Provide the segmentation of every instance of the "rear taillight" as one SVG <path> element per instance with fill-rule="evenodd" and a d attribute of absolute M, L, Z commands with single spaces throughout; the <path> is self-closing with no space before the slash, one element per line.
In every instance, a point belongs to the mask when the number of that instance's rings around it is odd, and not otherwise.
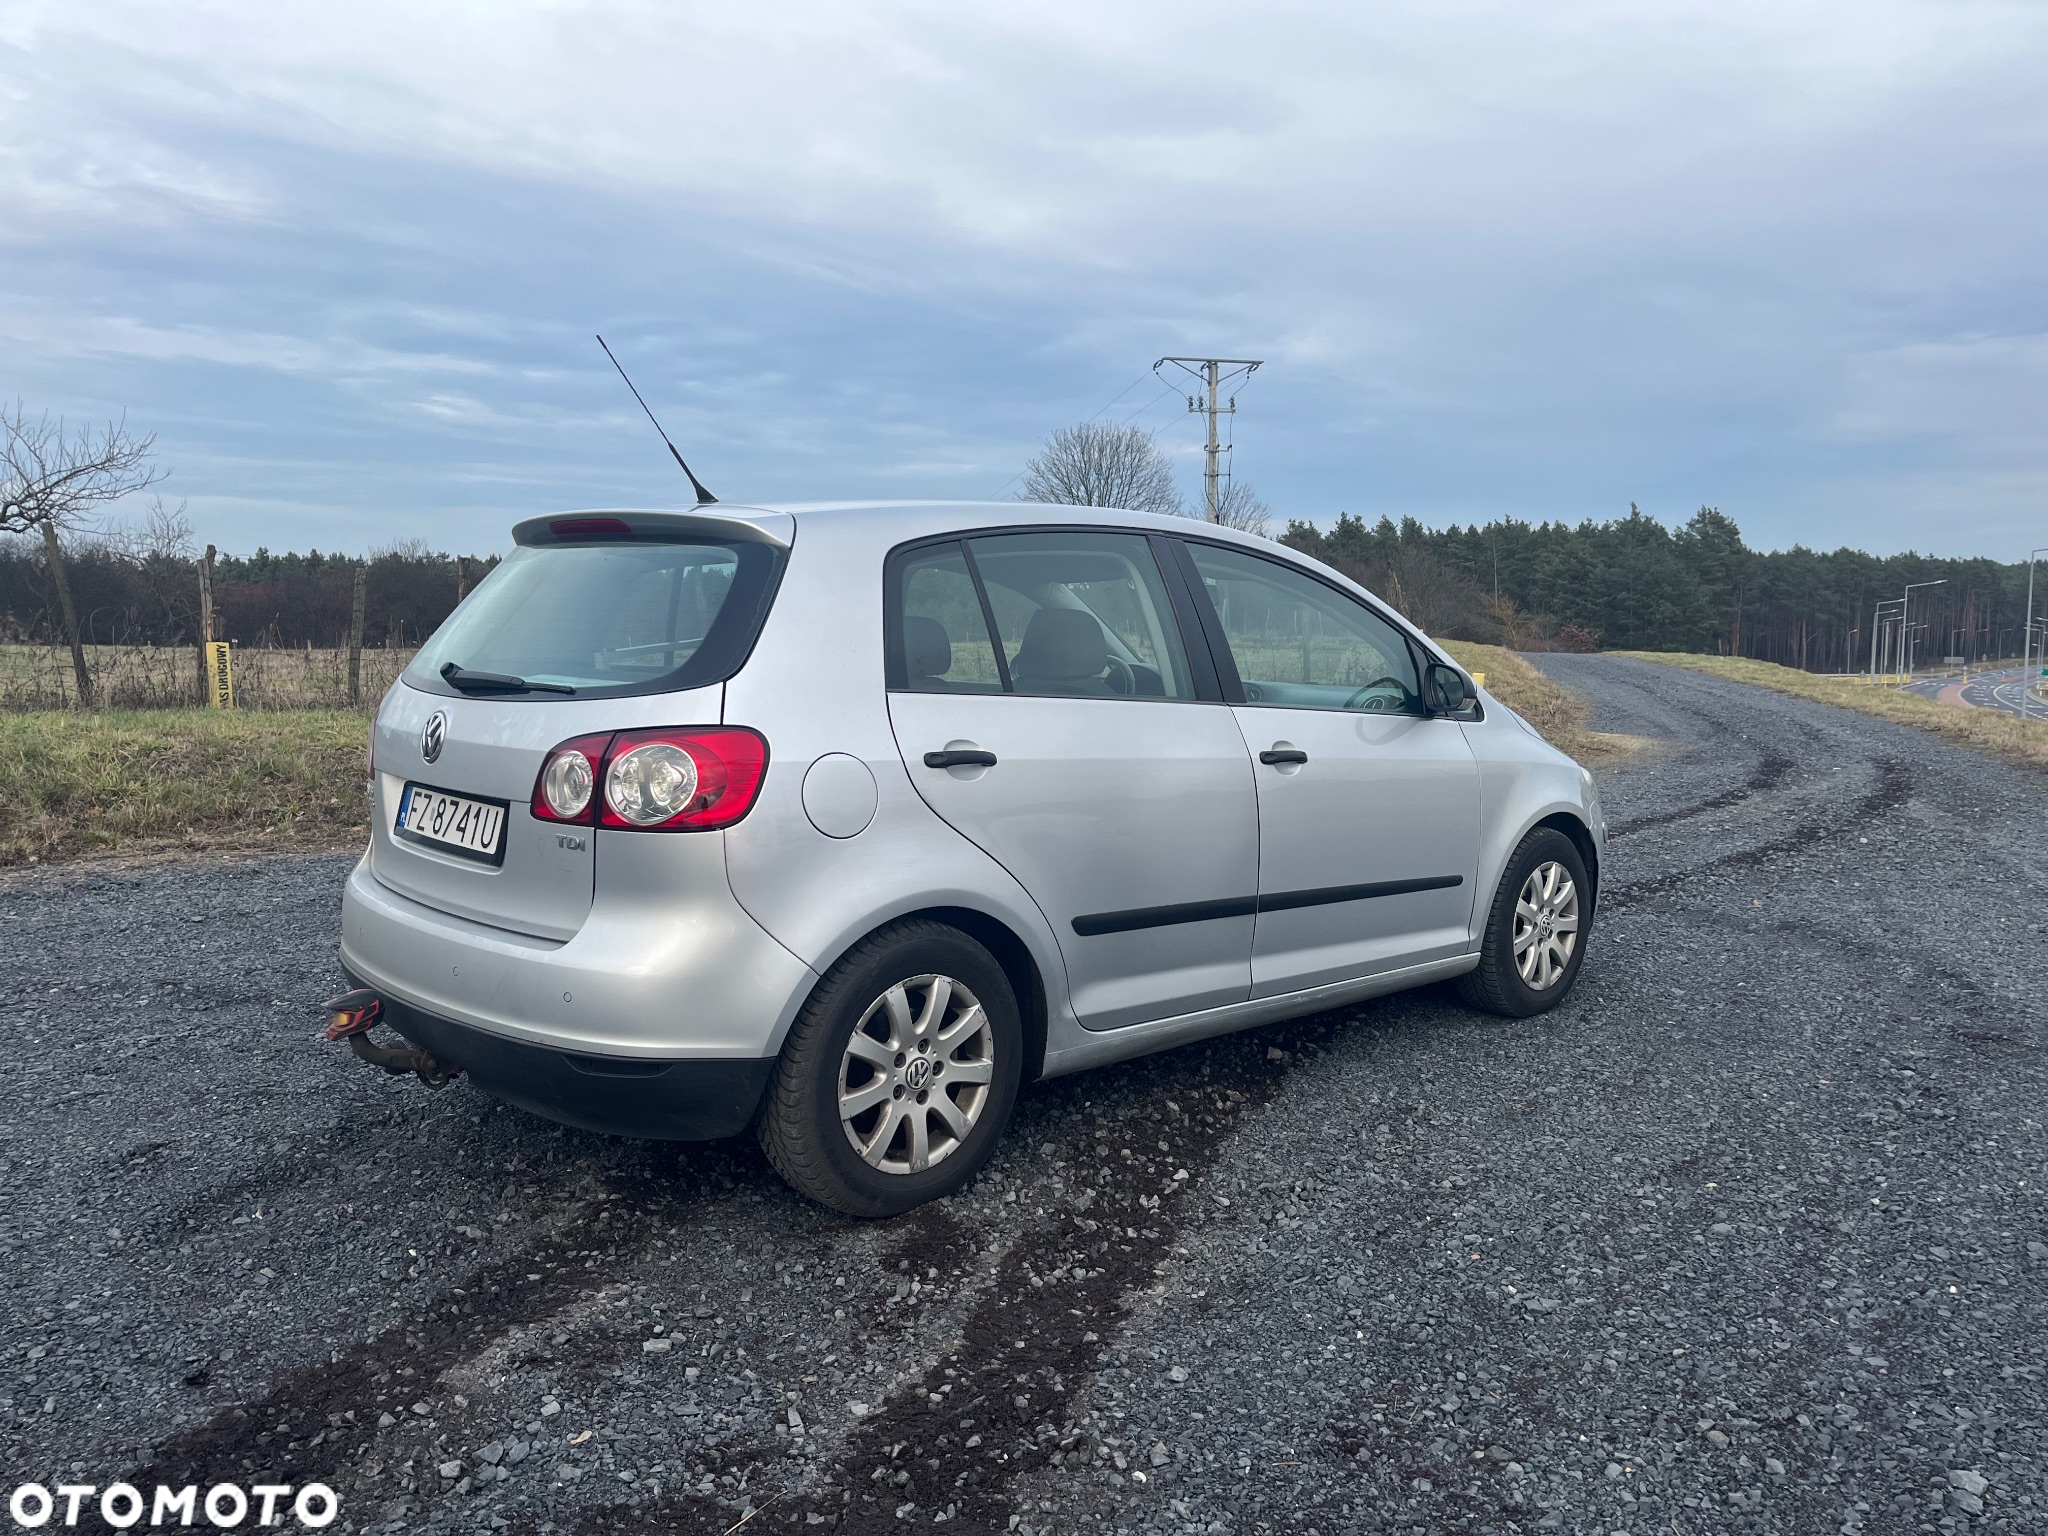
<path fill-rule="evenodd" d="M 757 797 L 767 763 L 767 743 L 757 732 L 741 727 L 709 726 L 655 729 L 579 737 L 558 745 L 546 757 L 532 793 L 531 811 L 536 820 L 600 826 L 621 830 L 670 831 L 708 830 L 730 826 L 746 815 Z"/>
<path fill-rule="evenodd" d="M 625 732 L 616 736 L 606 757 L 599 825 L 607 828 L 658 831 L 708 830 L 732 825 L 747 814 L 758 795 L 767 762 L 767 742 L 757 733 L 746 728 L 720 726 Z"/>
<path fill-rule="evenodd" d="M 587 825 L 595 821 L 598 786 L 605 754 L 614 737 L 609 733 L 576 738 L 558 745 L 549 753 L 538 776 L 531 799 L 531 813 L 537 820 Z"/>

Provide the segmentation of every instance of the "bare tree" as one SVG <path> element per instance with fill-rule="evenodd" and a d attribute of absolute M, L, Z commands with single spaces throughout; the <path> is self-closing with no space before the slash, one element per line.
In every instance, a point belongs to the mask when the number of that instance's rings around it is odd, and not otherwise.
<path fill-rule="evenodd" d="M 1273 512 L 1248 483 L 1237 481 L 1233 478 L 1223 483 L 1218 499 L 1218 515 L 1216 520 L 1220 525 L 1262 536 L 1268 535 Z"/>
<path fill-rule="evenodd" d="M 71 434 L 62 418 L 54 420 L 46 413 L 32 422 L 18 401 L 11 412 L 0 410 L 0 534 L 40 532 L 45 546 L 71 651 L 79 703 L 92 703 L 91 677 L 86 664 L 78 618 L 63 563 L 60 533 L 78 528 L 93 510 L 143 489 L 159 480 L 163 473 L 149 464 L 154 437 L 130 435 L 123 420 Z"/>
<path fill-rule="evenodd" d="M 198 630 L 197 545 L 185 501 L 170 508 L 160 496 L 154 498 L 141 525 L 127 525 L 109 535 L 106 542 L 125 556 L 137 574 L 139 591 L 149 602 L 153 631 L 170 636 L 170 643 L 179 643 L 189 631 L 204 641 Z"/>
<path fill-rule="evenodd" d="M 1041 451 L 1028 462 L 1020 500 L 1180 515 L 1184 509 L 1172 480 L 1171 466 L 1150 435 L 1138 428 L 1083 423 L 1052 432 Z"/>

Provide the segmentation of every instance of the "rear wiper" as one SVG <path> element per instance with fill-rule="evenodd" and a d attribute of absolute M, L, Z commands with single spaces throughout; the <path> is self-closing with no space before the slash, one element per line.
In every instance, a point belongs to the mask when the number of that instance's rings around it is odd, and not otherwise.
<path fill-rule="evenodd" d="M 440 676 L 453 687 L 465 692 L 543 692 L 572 695 L 577 691 L 571 686 L 526 680 L 514 675 L 467 670 L 452 661 L 440 668 Z"/>

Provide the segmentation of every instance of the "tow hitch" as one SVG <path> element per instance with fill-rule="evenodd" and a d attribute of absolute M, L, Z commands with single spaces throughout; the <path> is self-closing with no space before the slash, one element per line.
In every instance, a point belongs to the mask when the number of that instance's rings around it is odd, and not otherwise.
<path fill-rule="evenodd" d="M 412 1046 L 387 1047 L 370 1040 L 369 1031 L 382 1020 L 383 1001 L 372 989 L 355 989 L 322 1005 L 329 1018 L 326 1034 L 328 1041 L 346 1040 L 354 1055 L 392 1075 L 415 1074 L 428 1089 L 442 1089 L 460 1073 L 460 1068 L 442 1064 L 428 1052 Z"/>

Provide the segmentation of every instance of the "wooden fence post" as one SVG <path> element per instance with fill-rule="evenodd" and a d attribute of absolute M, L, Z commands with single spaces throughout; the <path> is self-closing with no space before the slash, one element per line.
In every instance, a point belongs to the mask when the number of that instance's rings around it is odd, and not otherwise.
<path fill-rule="evenodd" d="M 200 603 L 198 649 L 198 703 L 205 705 L 211 693 L 210 668 L 208 646 L 214 639 L 214 626 L 212 578 L 216 554 L 216 546 L 209 544 L 198 566 L 199 597 Z"/>
<path fill-rule="evenodd" d="M 357 563 L 354 574 L 352 610 L 348 646 L 348 698 L 351 705 L 357 707 L 361 705 L 360 673 L 362 645 L 364 628 L 367 564 Z"/>
<path fill-rule="evenodd" d="M 80 627 L 63 559 L 58 531 L 54 521 L 44 520 L 41 525 L 48 563 L 59 597 L 61 614 L 73 662 L 75 686 L 80 707 L 90 707 L 93 702 L 92 681 L 83 649 Z"/>

